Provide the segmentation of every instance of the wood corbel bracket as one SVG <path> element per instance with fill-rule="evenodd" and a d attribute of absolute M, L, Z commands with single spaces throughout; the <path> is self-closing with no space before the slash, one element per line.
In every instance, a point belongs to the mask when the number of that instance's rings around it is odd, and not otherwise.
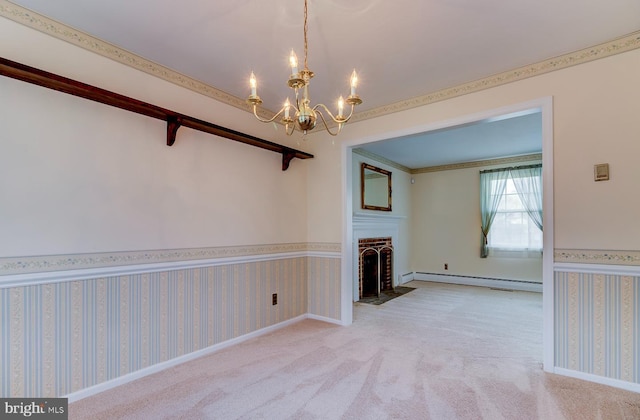
<path fill-rule="evenodd" d="M 288 151 L 283 151 L 282 156 L 282 169 L 283 171 L 287 170 L 292 159 L 296 157 L 295 152 L 294 150 L 286 150 Z"/>
<path fill-rule="evenodd" d="M 282 154 L 282 171 L 286 170 L 293 158 L 305 159 L 314 158 L 311 154 L 284 146 L 183 114 L 163 108 L 71 79 L 2 58 L 0 58 L 0 74 L 12 78 L 112 106 L 150 117 L 162 120 L 167 122 L 167 145 L 172 146 L 175 142 L 178 129 L 183 126 L 267 150 Z"/>
<path fill-rule="evenodd" d="M 180 127 L 182 125 L 180 119 L 176 117 L 167 117 L 167 146 L 171 146 L 175 143 L 177 131 Z"/>

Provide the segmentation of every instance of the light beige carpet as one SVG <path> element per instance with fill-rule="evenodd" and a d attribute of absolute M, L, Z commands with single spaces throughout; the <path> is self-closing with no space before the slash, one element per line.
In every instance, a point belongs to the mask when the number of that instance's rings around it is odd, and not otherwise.
<path fill-rule="evenodd" d="M 542 294 L 412 281 L 409 285 L 418 289 L 379 306 L 355 304 L 353 326 L 343 327 L 312 320 L 306 320 L 272 333 L 71 404 L 69 419 L 462 419 L 640 419 L 640 394 L 542 372 Z"/>

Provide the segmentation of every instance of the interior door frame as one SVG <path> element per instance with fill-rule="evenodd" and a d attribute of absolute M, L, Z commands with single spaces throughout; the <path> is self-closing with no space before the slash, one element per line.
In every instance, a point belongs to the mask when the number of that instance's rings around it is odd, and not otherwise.
<path fill-rule="evenodd" d="M 554 325 L 554 273 L 553 266 L 554 252 L 553 157 L 553 97 L 549 96 L 495 109 L 491 109 L 472 114 L 457 117 L 444 121 L 413 126 L 381 133 L 372 136 L 350 139 L 341 143 L 342 173 L 342 195 L 344 205 L 341 274 L 341 325 L 350 325 L 353 321 L 353 257 L 353 204 L 352 149 L 361 145 L 388 139 L 483 121 L 488 121 L 509 115 L 540 110 L 542 118 L 543 203 L 543 343 L 543 369 L 548 372 L 553 372 L 555 362 L 554 353 L 555 344 Z"/>

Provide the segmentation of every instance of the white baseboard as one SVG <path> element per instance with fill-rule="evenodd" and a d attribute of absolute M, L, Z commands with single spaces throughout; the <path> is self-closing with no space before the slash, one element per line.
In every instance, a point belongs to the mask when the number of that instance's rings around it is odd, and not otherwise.
<path fill-rule="evenodd" d="M 640 384 L 600 376 L 586 373 L 563 368 L 556 368 L 551 372 L 556 374 L 569 377 L 610 386 L 638 393 L 640 393 Z"/>
<path fill-rule="evenodd" d="M 310 317 L 307 313 L 299 316 L 282 322 L 211 346 L 185 355 L 156 364 L 105 382 L 80 390 L 64 396 L 71 403 L 144 377 L 175 366 L 194 359 L 204 356 L 257 337 L 270 333 Z M 324 321 L 336 323 L 338 321 L 327 318 L 317 317 Z"/>
<path fill-rule="evenodd" d="M 334 324 L 342 326 L 347 325 L 343 323 L 340 320 L 326 317 L 313 314 L 307 314 L 306 317 L 307 318 Z"/>
<path fill-rule="evenodd" d="M 423 273 L 417 272 L 413 274 L 413 280 L 427 281 L 456 284 L 478 286 L 492 288 L 496 288 L 512 290 L 536 292 L 541 293 L 542 291 L 542 283 L 538 283 L 522 281 L 516 281 L 497 279 L 451 275 L 446 275 L 431 273 Z"/>

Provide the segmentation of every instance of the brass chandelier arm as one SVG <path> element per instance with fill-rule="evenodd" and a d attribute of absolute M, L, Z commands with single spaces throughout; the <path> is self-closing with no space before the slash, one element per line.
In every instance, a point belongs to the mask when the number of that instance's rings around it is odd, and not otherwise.
<path fill-rule="evenodd" d="M 341 124 L 345 123 L 349 121 L 353 114 L 354 109 L 354 105 L 351 105 L 351 109 L 349 114 L 347 117 L 341 116 L 335 117 L 327 107 L 323 104 L 319 103 L 313 107 L 313 111 L 318 110 L 319 107 L 323 108 L 324 110 L 332 120 L 336 123 Z"/>
<path fill-rule="evenodd" d="M 264 123 L 267 123 L 272 122 L 280 115 L 284 112 L 285 108 L 286 107 L 281 108 L 272 118 L 268 119 L 261 118 L 257 113 L 257 104 L 253 104 L 253 112 L 255 117 L 260 121 Z"/>
<path fill-rule="evenodd" d="M 293 124 L 293 120 L 291 118 L 290 121 L 285 121 L 285 132 L 288 136 L 292 135 L 296 128 L 295 124 Z"/>
<path fill-rule="evenodd" d="M 274 121 L 285 111 L 287 107 L 285 106 L 278 111 L 273 117 L 268 119 L 262 118 L 257 114 L 257 105 L 255 102 L 253 105 L 253 112 L 255 117 L 260 121 L 264 123 L 269 123 Z M 286 116 L 281 119 L 285 126 L 285 131 L 286 135 L 290 136 L 294 132 L 296 127 L 294 123 L 296 121 L 292 118 Z M 297 110 L 297 109 L 294 105 L 290 105 L 290 108 Z"/>
<path fill-rule="evenodd" d="M 343 126 L 344 120 L 343 122 L 339 122 L 333 118 L 329 112 L 329 114 L 334 121 L 338 122 L 338 126 L 337 131 L 333 132 L 331 130 L 329 127 L 323 114 L 320 110 L 318 110 L 317 115 L 319 115 L 322 122 L 324 126 L 326 131 L 331 135 L 333 136 L 337 136 L 341 131 Z M 322 105 L 327 112 L 328 112 L 326 106 Z M 315 106 L 314 109 L 318 107 L 318 105 Z"/>

